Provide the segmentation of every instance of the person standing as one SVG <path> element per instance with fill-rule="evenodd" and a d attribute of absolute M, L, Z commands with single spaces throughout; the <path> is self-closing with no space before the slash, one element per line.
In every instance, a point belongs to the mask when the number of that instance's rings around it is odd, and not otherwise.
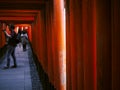
<path fill-rule="evenodd" d="M 3 26 L 3 31 L 6 36 L 9 37 L 7 45 L 7 56 L 6 54 L 7 58 L 7 63 L 5 67 L 4 68 L 4 69 L 8 69 L 10 66 L 10 54 L 12 56 L 14 64 L 14 65 L 10 67 L 12 68 L 16 68 L 17 66 L 15 54 L 15 49 L 17 45 L 17 42 L 16 44 L 15 40 L 17 36 L 16 32 L 14 31 L 15 27 L 14 24 L 9 24 L 8 26 L 10 33 L 9 35 L 6 30 L 6 27 Z"/>
<path fill-rule="evenodd" d="M 27 31 L 25 30 L 23 30 L 21 36 L 21 40 L 23 48 L 23 51 L 26 51 L 26 46 L 28 42 L 28 38 Z"/>

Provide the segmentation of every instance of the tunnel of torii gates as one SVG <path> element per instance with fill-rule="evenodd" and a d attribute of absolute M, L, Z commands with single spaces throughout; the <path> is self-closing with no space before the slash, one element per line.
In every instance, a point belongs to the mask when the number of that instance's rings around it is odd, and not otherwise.
<path fill-rule="evenodd" d="M 12 9 L 3 9 L 6 7 L 2 7 L 2 3 L 0 6 L 0 20 L 2 21 L 11 22 L 15 23 L 16 29 L 21 28 L 27 28 L 29 38 L 32 45 L 33 50 L 42 66 L 45 72 L 49 78 L 49 82 L 52 83 L 57 90 L 120 90 L 120 54 L 120 0 L 46 0 L 41 0 L 43 5 L 46 5 L 42 9 L 36 8 L 35 9 L 27 7 L 29 9 L 25 10 L 25 6 L 16 5 L 14 10 L 14 4 Z M 5 39 L 0 27 L 0 47 L 4 46 Z M 13 3 L 18 3 L 11 1 L 11 5 Z M 40 4 L 38 3 L 36 6 Z M 31 2 L 27 3 L 30 4 Z"/>

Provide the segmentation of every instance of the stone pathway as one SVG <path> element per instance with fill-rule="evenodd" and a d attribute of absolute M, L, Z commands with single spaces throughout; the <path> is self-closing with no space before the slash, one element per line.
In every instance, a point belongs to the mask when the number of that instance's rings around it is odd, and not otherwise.
<path fill-rule="evenodd" d="M 39 77 L 37 72 L 36 67 L 34 63 L 34 61 L 32 57 L 32 54 L 31 49 L 28 45 L 27 50 L 28 51 L 23 52 L 22 47 L 17 46 L 16 49 L 15 54 L 16 52 L 16 57 L 18 66 L 17 68 L 13 68 L 5 69 L 5 70 L 1 68 L 4 66 L 5 66 L 6 62 L 6 60 L 4 60 L 4 63 L 3 61 L 2 65 L 0 65 L 0 90 L 43 90 L 42 87 Z M 11 57 L 11 59 L 11 65 L 14 63 L 12 63 L 13 61 Z"/>

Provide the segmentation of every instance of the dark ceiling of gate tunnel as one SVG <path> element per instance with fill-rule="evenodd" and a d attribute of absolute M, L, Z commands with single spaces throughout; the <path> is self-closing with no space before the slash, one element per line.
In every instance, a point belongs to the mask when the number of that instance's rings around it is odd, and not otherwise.
<path fill-rule="evenodd" d="M 17 23 L 29 23 L 29 24 L 33 22 L 34 21 L 36 17 L 38 12 L 42 10 L 44 10 L 45 6 L 45 5 L 48 0 L 0 0 L 0 21 L 12 22 Z"/>

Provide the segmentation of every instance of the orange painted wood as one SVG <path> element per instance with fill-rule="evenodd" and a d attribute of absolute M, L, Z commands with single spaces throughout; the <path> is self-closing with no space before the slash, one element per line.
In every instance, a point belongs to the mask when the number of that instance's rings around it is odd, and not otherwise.
<path fill-rule="evenodd" d="M 120 88 L 120 76 L 119 78 L 120 74 L 120 69 L 119 71 L 120 65 L 120 7 L 119 9 L 120 5 L 120 1 L 118 0 L 112 0 L 112 90 L 119 90 Z"/>
<path fill-rule="evenodd" d="M 33 25 L 32 28 L 33 26 L 32 35 L 32 42 L 34 49 L 35 52 L 37 56 L 39 61 L 43 67 L 43 68 L 45 71 L 46 73 L 47 71 L 47 66 L 48 68 L 47 61 L 47 56 L 46 58 L 47 54 L 46 41 L 46 35 L 44 23 L 44 18 L 42 14 L 44 13 L 40 12 L 39 12 L 37 16 L 36 20 Z"/>
<path fill-rule="evenodd" d="M 34 21 L 34 17 L 29 17 L 31 16 L 27 17 L 0 17 L 0 20 L 18 20 L 16 21 L 20 20 L 29 21 Z"/>
<path fill-rule="evenodd" d="M 93 0 L 90 2 L 87 1 L 89 0 L 70 0 L 70 2 L 68 1 L 66 1 L 67 9 L 67 33 L 66 31 L 67 35 L 67 90 L 96 90 L 96 17 L 95 19 L 96 14 L 95 5 L 95 1 Z"/>
<path fill-rule="evenodd" d="M 83 52 L 84 60 L 83 58 L 84 62 L 84 90 L 96 90 L 96 29 L 95 22 L 96 24 L 95 17 L 95 8 L 94 10 L 95 6 L 94 8 L 95 4 L 94 6 L 94 0 L 93 0 L 89 2 L 89 0 L 87 0 L 87 2 L 83 0 L 82 7 L 83 12 L 82 13 L 82 19 L 83 23 L 82 21 L 83 25 L 82 23 L 83 27 Z"/>
<path fill-rule="evenodd" d="M 46 27 L 47 33 L 46 31 L 47 41 L 47 49 L 48 63 L 48 73 L 47 71 L 49 78 L 50 82 L 54 85 L 54 69 L 53 56 L 52 44 L 53 40 L 52 42 L 52 37 L 53 33 L 52 35 L 53 28 L 52 27 L 53 23 L 52 25 L 53 20 L 52 15 L 53 17 L 53 11 L 52 13 L 53 5 L 49 2 L 48 4 L 47 2 L 46 9 Z"/>
<path fill-rule="evenodd" d="M 69 16 L 70 13 L 68 13 L 69 7 L 69 3 L 67 3 L 66 6 L 66 12 L 67 10 L 66 15 L 66 80 L 67 78 L 66 82 L 67 84 L 66 85 L 66 89 L 69 90 L 72 88 L 71 79 L 71 64 L 70 51 L 70 44 L 71 46 L 70 41 L 70 16 L 69 18 L 70 14 Z"/>
<path fill-rule="evenodd" d="M 111 2 L 109 0 L 103 1 L 105 0 L 96 0 L 96 27 L 97 31 L 96 29 L 97 36 L 96 34 L 97 38 L 96 36 L 97 40 L 96 39 L 97 47 L 97 89 L 102 90 L 112 90 L 112 79 L 111 81 L 112 75 L 111 77 L 112 69 L 111 65 L 112 59 L 112 55 L 111 40 L 111 36 L 112 38 L 111 33 Z"/>
<path fill-rule="evenodd" d="M 54 0 L 53 7 L 54 5 L 54 10 L 52 11 L 54 11 L 53 15 L 54 13 L 53 17 L 54 15 L 53 20 L 54 20 L 53 23 L 54 23 L 53 34 L 54 37 L 53 38 L 54 42 L 53 40 L 54 47 L 53 48 L 54 52 L 53 56 L 54 55 L 53 59 L 54 57 L 54 83 L 56 84 L 54 84 L 57 90 L 65 90 L 66 88 L 66 81 L 65 77 L 66 79 L 65 73 L 65 69 L 64 71 L 65 67 L 65 62 L 66 62 L 64 58 L 65 48 L 64 43 L 65 45 L 63 37 L 63 31 L 64 27 L 63 22 L 63 18 L 64 4 L 64 0 Z"/>

